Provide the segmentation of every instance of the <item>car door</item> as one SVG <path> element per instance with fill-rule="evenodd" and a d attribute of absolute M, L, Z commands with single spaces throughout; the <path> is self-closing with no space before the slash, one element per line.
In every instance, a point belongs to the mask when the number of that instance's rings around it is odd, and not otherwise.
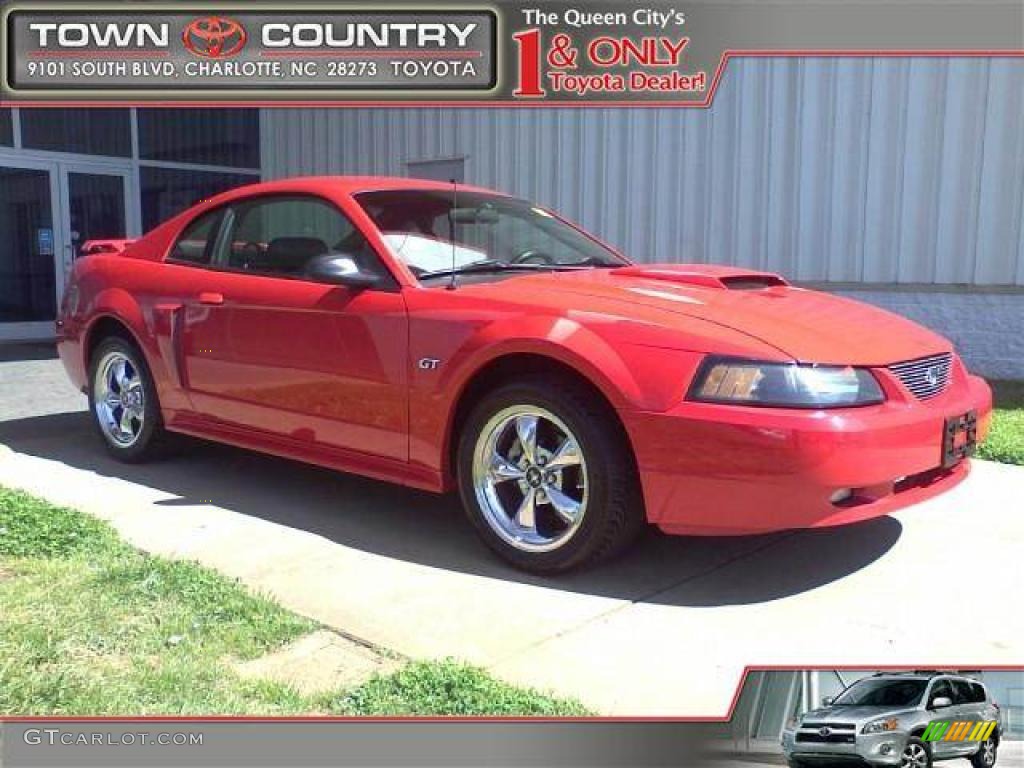
<path fill-rule="evenodd" d="M 320 446 L 405 462 L 407 458 L 407 318 L 404 301 L 394 281 L 360 232 L 332 202 L 315 196 L 290 194 L 250 198 L 224 208 L 206 281 L 187 306 L 183 344 L 189 394 L 197 414 L 220 425 L 244 428 L 254 437 L 268 436 L 298 448 Z M 361 290 L 315 282 L 304 276 L 304 265 L 312 258 L 331 252 L 351 256 L 363 270 L 378 271 L 383 280 L 377 288 Z"/>
<path fill-rule="evenodd" d="M 933 680 L 928 694 L 927 701 L 931 721 L 945 721 L 950 723 L 950 729 L 960 720 L 951 682 L 947 677 Z M 935 758 L 943 758 L 957 753 L 953 742 L 942 740 L 930 742 L 932 754 Z M 952 703 L 951 707 L 935 708 L 934 703 L 938 698 L 948 698 Z"/>
<path fill-rule="evenodd" d="M 962 748 L 961 754 L 971 754 L 976 750 L 977 744 L 969 739 L 978 723 L 986 719 L 984 709 L 984 696 L 979 700 L 970 682 L 964 679 L 954 679 L 952 683 L 955 696 L 954 702 L 958 709 L 958 719 L 973 723 L 965 739 L 961 744 Z"/>

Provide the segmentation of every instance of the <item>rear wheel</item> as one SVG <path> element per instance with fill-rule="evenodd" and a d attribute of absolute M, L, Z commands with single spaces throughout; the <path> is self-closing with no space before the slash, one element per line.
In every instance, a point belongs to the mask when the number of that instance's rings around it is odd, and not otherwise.
<path fill-rule="evenodd" d="M 976 768 L 992 768 L 996 763 L 998 746 L 994 737 L 989 737 L 987 740 L 981 743 L 978 750 L 971 758 L 972 765 Z"/>
<path fill-rule="evenodd" d="M 632 456 L 620 430 L 600 403 L 595 403 L 592 395 L 572 383 L 531 376 L 504 386 L 486 395 L 471 412 L 461 436 L 458 454 L 458 479 L 463 502 L 469 517 L 484 542 L 501 557 L 519 568 L 538 573 L 554 573 L 613 556 L 627 546 L 643 526 L 644 514 Z"/>
<path fill-rule="evenodd" d="M 159 404 L 153 380 L 142 354 L 134 344 L 121 337 L 110 337 L 100 342 L 93 354 L 90 369 L 89 404 L 94 424 L 108 451 L 117 459 L 127 462 L 143 461 L 154 456 L 162 446 L 164 434 Z"/>

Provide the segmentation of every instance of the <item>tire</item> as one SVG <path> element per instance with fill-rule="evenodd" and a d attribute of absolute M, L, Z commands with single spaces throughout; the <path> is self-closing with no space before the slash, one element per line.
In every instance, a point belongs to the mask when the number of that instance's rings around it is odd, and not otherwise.
<path fill-rule="evenodd" d="M 971 762 L 974 768 L 993 768 L 997 761 L 998 743 L 995 736 L 990 736 L 986 741 L 981 743 L 976 753 L 970 757 Z"/>
<path fill-rule="evenodd" d="M 901 768 L 932 768 L 932 757 L 931 752 L 927 744 L 918 737 L 910 737 L 906 743 L 901 758 Z M 912 757 L 917 759 L 915 762 Z"/>
<path fill-rule="evenodd" d="M 530 375 L 487 393 L 470 412 L 460 436 L 457 455 L 458 484 L 465 511 L 484 543 L 512 566 L 537 574 L 552 574 L 608 559 L 624 550 L 643 528 L 645 517 L 634 458 L 624 434 L 605 404 L 574 382 Z M 524 449 L 524 434 L 528 445 L 532 433 L 534 448 Z"/>
<path fill-rule="evenodd" d="M 135 344 L 121 337 L 113 336 L 101 341 L 94 351 L 90 362 L 88 394 L 90 412 L 94 426 L 108 452 L 119 461 L 131 464 L 157 457 L 167 445 L 156 388 L 144 356 Z M 116 368 L 124 362 L 122 383 L 127 385 L 127 395 L 122 399 Z M 126 409 L 132 414 L 126 421 L 121 418 Z"/>

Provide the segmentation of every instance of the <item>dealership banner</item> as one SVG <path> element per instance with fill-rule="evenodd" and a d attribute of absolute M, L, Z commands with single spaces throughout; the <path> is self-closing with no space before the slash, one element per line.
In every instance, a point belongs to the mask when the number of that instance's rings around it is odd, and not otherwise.
<path fill-rule="evenodd" d="M 699 723 L 655 722 L 421 719 L 391 720 L 320 718 L 295 719 L 217 718 L 89 718 L 85 719 L 17 719 L 0 722 L 0 765 L 16 768 L 71 766 L 117 767 L 190 765 L 250 768 L 268 766 L 424 766 L 444 768 L 463 766 L 515 766 L 546 768 L 635 766 L 699 768 L 724 764 L 713 754 L 707 726 Z"/>
<path fill-rule="evenodd" d="M 86 101 L 261 103 L 488 104 L 538 105 L 595 104 L 708 106 L 730 57 L 762 55 L 1019 55 L 1024 47 L 1024 4 L 1017 0 L 886 4 L 874 2 L 711 2 L 699 0 L 640 3 L 622 1 L 447 3 L 296 3 L 85 3 L 29 0 L 2 5 L 2 99 L 16 103 Z"/>

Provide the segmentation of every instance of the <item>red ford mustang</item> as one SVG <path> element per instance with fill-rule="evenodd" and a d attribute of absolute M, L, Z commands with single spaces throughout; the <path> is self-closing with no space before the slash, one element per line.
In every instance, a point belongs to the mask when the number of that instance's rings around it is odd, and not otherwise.
<path fill-rule="evenodd" d="M 517 566 L 543 573 L 562 570 L 620 551 L 647 522 L 675 534 L 743 534 L 862 521 L 951 486 L 968 472 L 967 456 L 988 428 L 992 394 L 982 379 L 969 375 L 948 341 L 907 320 L 860 303 L 791 286 L 778 275 L 738 268 L 695 265 L 634 265 L 599 241 L 538 205 L 481 189 L 405 179 L 311 177 L 249 186 L 203 202 L 118 252 L 97 252 L 76 262 L 58 319 L 59 353 L 74 383 L 88 393 L 92 417 L 108 450 L 127 462 L 151 456 L 169 431 L 199 436 L 437 492 L 458 487 L 470 519 L 488 546 Z"/>

